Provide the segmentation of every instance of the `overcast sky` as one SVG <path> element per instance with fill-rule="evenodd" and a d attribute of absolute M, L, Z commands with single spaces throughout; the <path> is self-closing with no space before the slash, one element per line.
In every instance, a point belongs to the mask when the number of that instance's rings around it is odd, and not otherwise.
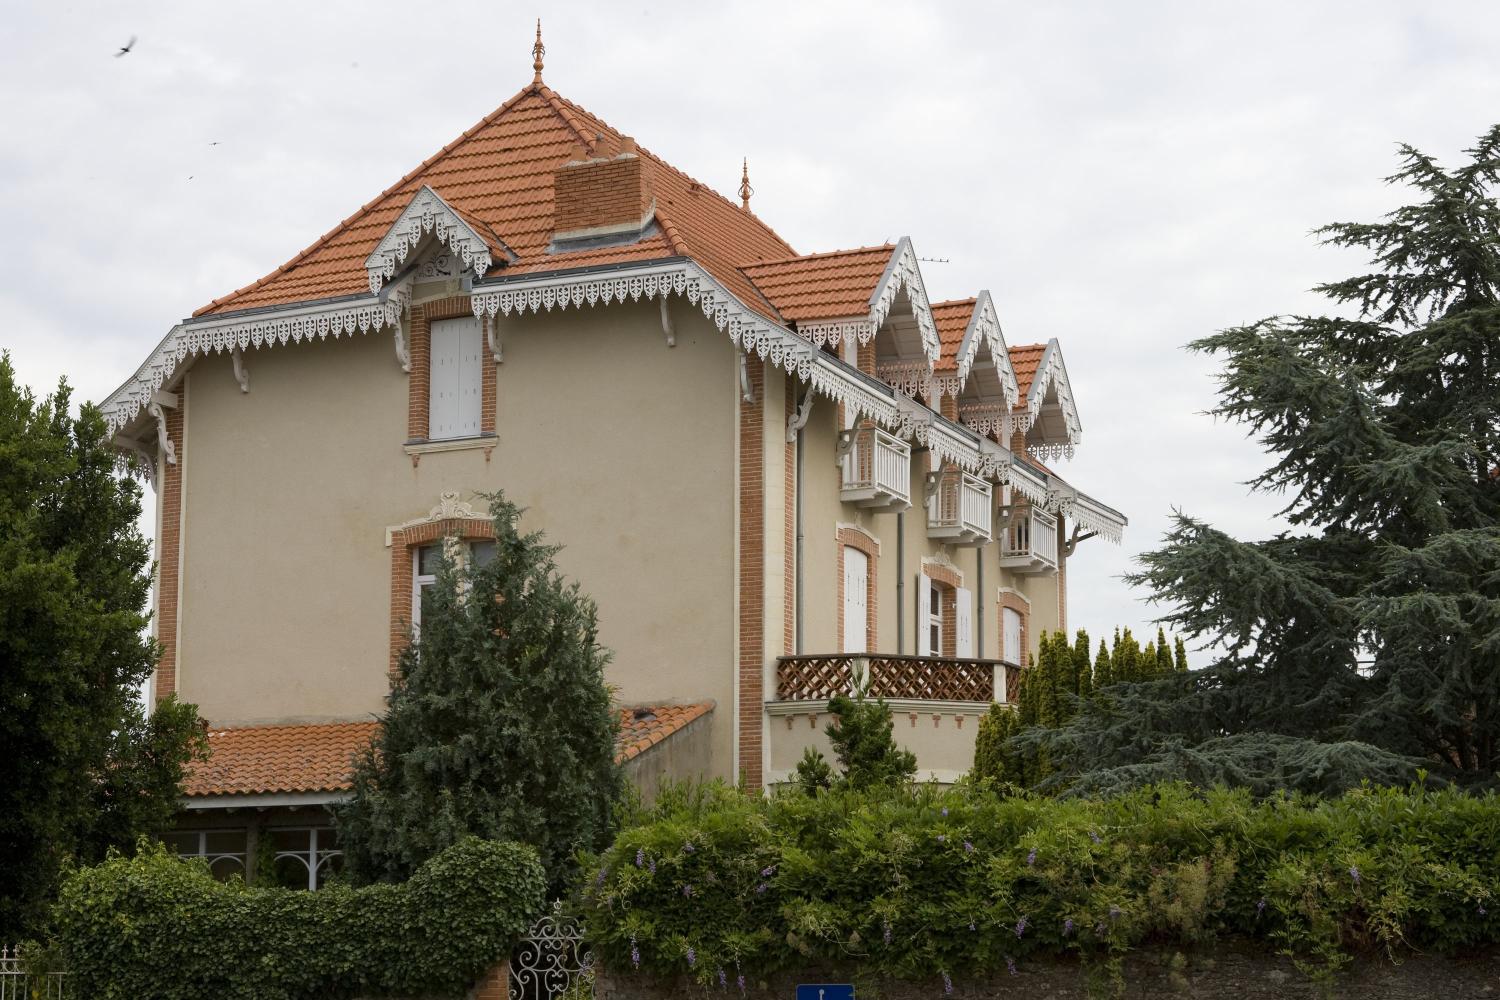
<path fill-rule="evenodd" d="M 131 373 L 173 323 L 204 303 L 273 269 L 530 82 L 533 18 L 544 17 L 547 83 L 698 179 L 731 194 L 748 155 L 756 211 L 802 253 L 912 237 L 923 265 L 934 300 L 992 291 L 1009 344 L 1060 339 L 1082 415 L 1084 446 L 1058 469 L 1077 486 L 1130 516 L 1124 546 L 1087 541 L 1069 567 L 1070 624 L 1100 632 L 1155 616 L 1117 577 L 1159 539 L 1173 506 L 1248 538 L 1270 533 L 1277 504 L 1240 486 L 1263 462 L 1241 431 L 1201 415 L 1214 402 L 1213 363 L 1182 351 L 1187 340 L 1271 314 L 1322 309 L 1310 286 L 1355 272 L 1361 260 L 1315 244 L 1309 230 L 1332 220 L 1370 220 L 1401 202 L 1379 179 L 1395 169 L 1395 143 L 1406 140 L 1448 161 L 1500 117 L 1500 3 L 1323 3 L 949 3 L 727 3 L 247 4 L 115 1 L 14 6 L 0 22 L 0 210 L 11 236 L 0 244 L 0 337 L 23 381 L 43 390 L 65 374 L 83 398 L 102 399 Z"/>

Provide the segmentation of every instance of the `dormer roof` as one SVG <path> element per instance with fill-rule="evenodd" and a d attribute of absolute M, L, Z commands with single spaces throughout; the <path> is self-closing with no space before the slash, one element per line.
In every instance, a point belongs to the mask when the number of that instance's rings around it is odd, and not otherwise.
<path fill-rule="evenodd" d="M 1027 448 L 1039 456 L 1070 455 L 1081 439 L 1081 424 L 1060 346 L 1056 338 L 1044 343 L 1009 348 L 1009 356 L 1017 377 L 1021 399 L 1017 409 L 1025 412 L 1031 427 L 1027 433 Z"/>

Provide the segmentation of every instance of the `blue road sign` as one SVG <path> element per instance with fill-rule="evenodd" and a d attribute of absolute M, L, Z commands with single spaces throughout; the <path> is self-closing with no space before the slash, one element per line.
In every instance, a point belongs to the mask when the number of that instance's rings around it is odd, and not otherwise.
<path fill-rule="evenodd" d="M 796 1000 L 855 1000 L 854 988 L 852 984 L 803 984 L 797 986 Z"/>

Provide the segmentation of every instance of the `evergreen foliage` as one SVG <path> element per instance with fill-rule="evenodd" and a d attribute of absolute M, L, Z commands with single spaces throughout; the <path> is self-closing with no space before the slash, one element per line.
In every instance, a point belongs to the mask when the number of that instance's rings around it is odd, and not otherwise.
<path fill-rule="evenodd" d="M 598 644 L 595 605 L 555 569 L 556 547 L 544 544 L 540 534 L 519 532 L 520 509 L 497 494 L 490 497 L 497 555 L 485 565 L 445 558 L 423 610 L 421 628 L 403 653 L 373 745 L 356 763 L 352 796 L 335 810 L 349 874 L 357 883 L 403 880 L 439 852 L 469 836 L 529 843 L 537 848 L 554 893 L 562 891 L 579 852 L 607 845 L 624 780 L 614 750 L 619 722 L 603 677 L 609 653 Z"/>
<path fill-rule="evenodd" d="M 131 847 L 139 835 L 163 830 L 175 814 L 185 767 L 205 750 L 195 707 L 167 699 L 147 715 L 138 692 L 156 664 L 157 648 L 147 634 L 151 572 L 148 543 L 138 530 L 142 491 L 134 480 L 120 476 L 100 411 L 86 403 L 77 417 L 70 416 L 71 394 L 65 382 L 42 401 L 17 383 L 8 355 L 0 354 L 0 678 L 0 758 L 9 762 L 0 793 L 0 942 L 14 941 L 35 930 L 56 887 L 64 858 L 87 863 L 101 859 L 109 846 Z"/>
<path fill-rule="evenodd" d="M 1142 650 L 1128 628 L 1115 631 L 1113 652 L 1101 641 L 1094 664 L 1088 662 L 1090 643 L 1087 633 L 1079 629 L 1071 646 L 1063 632 L 1041 633 L 1034 663 L 1022 672 L 1015 706 L 995 706 L 980 720 L 972 776 L 988 783 L 1051 790 L 1061 787 L 1046 736 L 1073 725 L 1082 713 L 1107 718 L 1110 706 L 1133 690 L 1178 673 L 1164 630 L 1159 630 L 1157 642 Z M 1179 640 L 1177 644 L 1183 672 L 1187 669 L 1186 653 Z M 1185 774 L 1164 772 L 1160 780 L 1172 780 Z"/>
<path fill-rule="evenodd" d="M 406 883 L 353 889 L 335 882 L 316 892 L 246 887 L 242 881 L 216 882 L 202 861 L 180 861 L 162 846 L 145 843 L 134 858 L 113 855 L 98 866 L 73 872 L 62 889 L 56 915 L 61 965 L 69 974 L 67 995 L 108 1000 L 201 1000 L 289 1000 L 464 995 L 478 978 L 505 957 L 543 908 L 544 873 L 533 848 L 466 838 L 427 861 Z"/>
<path fill-rule="evenodd" d="M 1185 774 L 1215 778 L 1274 773 L 1281 788 L 1349 787 L 1366 777 L 1385 781 L 1421 766 L 1463 784 L 1493 784 L 1500 764 L 1500 416 L 1500 211 L 1493 193 L 1500 170 L 1500 125 L 1477 140 L 1464 163 L 1450 170 L 1408 145 L 1390 182 L 1408 188 L 1412 201 L 1375 223 L 1335 223 L 1319 231 L 1326 244 L 1366 251 L 1372 263 L 1365 273 L 1320 286 L 1335 314 L 1275 317 L 1217 333 L 1190 346 L 1221 361 L 1218 416 L 1241 423 L 1272 459 L 1252 488 L 1285 497 L 1290 530 L 1260 541 L 1242 541 L 1182 513 L 1133 579 L 1167 607 L 1166 623 L 1225 651 L 1209 668 L 1110 700 L 1107 713 L 1087 713 L 1043 742 L 1057 770 L 1091 788 Z"/>
<path fill-rule="evenodd" d="M 835 777 L 821 753 L 810 747 L 806 749 L 796 771 L 798 785 L 810 795 L 816 795 L 818 789 L 831 787 L 861 789 L 909 782 L 915 774 L 917 766 L 915 754 L 900 747 L 894 739 L 892 714 L 884 699 L 868 700 L 861 691 L 854 696 L 838 695 L 829 701 L 828 710 L 835 720 L 825 729 L 842 772 Z"/>
<path fill-rule="evenodd" d="M 1500 943 L 1500 798 L 1423 789 L 1363 789 L 1336 798 L 1280 797 L 1256 800 L 1248 791 L 1162 786 L 1105 798 L 1061 800 L 1027 795 L 999 795 L 973 784 L 942 791 L 925 784 L 806 796 L 748 797 L 724 787 L 664 798 L 646 822 L 625 830 L 582 881 L 589 937 L 608 969 L 693 978 L 716 993 L 782 969 L 807 969 L 924 981 L 937 994 L 940 977 L 987 976 L 1044 956 L 1073 955 L 1106 982 L 1124 954 L 1144 946 L 1172 950 L 1229 936 L 1294 958 L 1305 971 L 1330 981 L 1358 949 L 1375 961 L 1399 962 L 1410 952 L 1464 953 Z"/>

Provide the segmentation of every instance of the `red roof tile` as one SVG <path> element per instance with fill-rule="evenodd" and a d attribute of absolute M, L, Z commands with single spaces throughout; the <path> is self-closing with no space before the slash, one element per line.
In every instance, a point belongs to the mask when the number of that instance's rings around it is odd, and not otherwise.
<path fill-rule="evenodd" d="M 934 365 L 934 371 L 957 371 L 957 352 L 973 315 L 977 297 L 931 304 L 931 309 L 938 334 L 941 348 L 940 358 Z"/>
<path fill-rule="evenodd" d="M 421 186 L 429 185 L 474 228 L 501 241 L 520 259 L 508 265 L 498 256 L 488 274 L 515 274 L 689 255 L 750 306 L 775 319 L 738 267 L 793 255 L 795 251 L 758 218 L 643 149 L 639 150 L 657 206 L 659 234 L 629 245 L 547 254 L 554 230 L 553 173 L 584 142 L 598 155 L 612 155 L 621 148 L 622 133 L 544 86 L 532 84 L 272 273 L 207 305 L 194 314 L 217 313 L 369 292 L 364 261 Z"/>
<path fill-rule="evenodd" d="M 351 761 L 373 738 L 378 722 L 362 722 L 223 728 L 209 731 L 210 759 L 194 764 L 183 786 L 187 796 L 339 792 L 351 788 Z M 621 709 L 621 729 L 616 745 L 618 762 L 631 760 L 713 710 L 713 701 L 696 704 Z"/>
<path fill-rule="evenodd" d="M 895 250 L 892 244 L 794 257 L 743 266 L 743 272 L 785 320 L 805 322 L 867 316 L 870 310 L 870 300 Z"/>
<path fill-rule="evenodd" d="M 1035 374 L 1048 345 L 1044 343 L 1009 347 L 1009 357 L 1017 378 L 1020 404 L 1024 406 Z"/>

